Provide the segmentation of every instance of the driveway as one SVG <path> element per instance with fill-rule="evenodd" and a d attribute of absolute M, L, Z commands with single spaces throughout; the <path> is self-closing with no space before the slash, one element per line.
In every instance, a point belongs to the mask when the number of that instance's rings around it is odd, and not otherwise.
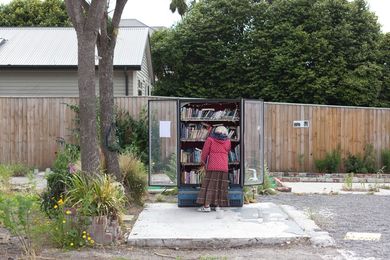
<path fill-rule="evenodd" d="M 388 196 L 364 195 L 351 194 L 339 195 L 318 195 L 312 194 L 298 195 L 290 193 L 279 193 L 279 195 L 258 197 L 261 202 L 272 202 L 278 204 L 285 204 L 293 206 L 300 210 L 305 211 L 307 215 L 311 218 L 323 229 L 329 232 L 331 236 L 335 239 L 340 252 L 348 259 L 390 259 L 390 201 Z M 381 233 L 380 239 L 375 241 L 359 240 L 344 240 L 347 232 Z"/>

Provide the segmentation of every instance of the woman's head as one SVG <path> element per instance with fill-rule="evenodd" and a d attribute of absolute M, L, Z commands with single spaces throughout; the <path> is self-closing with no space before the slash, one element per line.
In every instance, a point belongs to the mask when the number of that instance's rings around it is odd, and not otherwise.
<path fill-rule="evenodd" d="M 215 129 L 215 133 L 218 134 L 226 135 L 227 137 L 228 133 L 227 129 L 223 126 L 219 126 Z"/>

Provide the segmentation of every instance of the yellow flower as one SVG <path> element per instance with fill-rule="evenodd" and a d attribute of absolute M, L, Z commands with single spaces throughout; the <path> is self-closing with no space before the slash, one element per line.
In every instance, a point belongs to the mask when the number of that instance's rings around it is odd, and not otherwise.
<path fill-rule="evenodd" d="M 86 234 L 86 231 L 81 232 L 84 234 Z"/>
<path fill-rule="evenodd" d="M 65 224 L 66 222 L 66 220 L 64 220 L 61 222 Z"/>
<path fill-rule="evenodd" d="M 58 207 L 58 205 L 54 205 L 54 209 L 57 209 Z"/>
<path fill-rule="evenodd" d="M 70 246 L 74 246 L 74 245 L 73 241 L 71 244 L 70 242 Z"/>
<path fill-rule="evenodd" d="M 58 199 L 58 204 L 61 205 L 64 203 L 62 199 L 62 197 L 59 201 Z"/>
<path fill-rule="evenodd" d="M 90 242 L 91 244 L 95 244 L 93 243 L 96 241 L 92 240 Z"/>
<path fill-rule="evenodd" d="M 70 209 L 69 211 L 68 209 L 66 212 L 67 215 L 70 215 L 71 213 Z"/>
<path fill-rule="evenodd" d="M 89 237 L 86 239 L 91 240 L 91 237 L 87 236 Z"/>
<path fill-rule="evenodd" d="M 85 239 L 86 237 L 86 235 L 83 235 L 82 238 Z"/>

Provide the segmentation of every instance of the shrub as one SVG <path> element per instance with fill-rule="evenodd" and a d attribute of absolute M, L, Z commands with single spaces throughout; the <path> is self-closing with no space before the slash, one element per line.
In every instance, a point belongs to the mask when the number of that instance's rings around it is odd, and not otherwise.
<path fill-rule="evenodd" d="M 348 173 L 361 173 L 364 166 L 363 160 L 360 155 L 353 155 L 349 153 L 348 153 L 347 157 L 344 161 L 345 171 Z"/>
<path fill-rule="evenodd" d="M 265 163 L 264 168 L 264 177 L 263 184 L 258 186 L 257 191 L 260 194 L 267 195 L 271 195 L 276 194 L 275 188 L 277 186 L 275 181 L 271 176 L 270 178 L 269 169 L 268 167 Z"/>
<path fill-rule="evenodd" d="M 390 149 L 386 149 L 382 150 L 381 158 L 382 156 L 382 163 L 384 167 L 385 165 L 384 172 L 389 173 L 390 173 Z"/>
<path fill-rule="evenodd" d="M 330 152 L 326 153 L 326 154 L 325 158 L 321 160 L 322 159 L 315 160 L 315 165 L 317 169 L 321 172 L 333 173 L 338 171 L 341 161 L 341 152 L 339 146 L 338 148 Z"/>
<path fill-rule="evenodd" d="M 25 176 L 32 170 L 31 168 L 25 165 L 21 164 L 13 164 L 9 166 L 9 167 L 12 172 L 12 176 L 16 177 Z"/>
<path fill-rule="evenodd" d="M 374 152 L 374 148 L 372 144 L 366 144 L 364 150 L 363 163 L 366 170 L 366 172 L 373 173 L 374 173 L 377 171 L 376 164 L 376 157 Z"/>
<path fill-rule="evenodd" d="M 18 193 L 10 195 L 0 194 L 0 223 L 9 230 L 12 234 L 16 236 L 21 245 L 25 255 L 29 258 L 35 259 L 35 252 L 40 248 L 43 243 L 47 243 L 47 235 L 50 229 L 50 226 L 48 221 L 39 209 L 39 197 L 31 194 Z"/>
<path fill-rule="evenodd" d="M 148 124 L 147 113 L 144 108 L 140 113 L 138 120 L 133 118 L 127 111 L 119 110 L 116 113 L 116 133 L 120 148 L 122 152 L 130 152 L 138 157 L 144 164 L 148 164 Z"/>
<path fill-rule="evenodd" d="M 147 185 L 147 173 L 144 164 L 134 155 L 130 153 L 126 153 L 119 156 L 119 162 L 120 168 L 124 178 L 124 184 L 127 189 L 128 193 L 130 197 L 131 201 L 139 205 L 143 205 L 143 198 L 146 193 Z"/>
<path fill-rule="evenodd" d="M 0 191 L 7 191 L 9 188 L 9 181 L 12 175 L 12 171 L 10 169 L 7 165 L 4 165 L 0 164 Z"/>
<path fill-rule="evenodd" d="M 124 206 L 126 199 L 123 187 L 121 184 L 113 180 L 112 176 L 105 174 L 96 174 L 91 176 L 81 173 L 74 173 L 67 185 L 67 189 L 65 203 L 72 208 L 76 208 L 83 213 L 84 216 L 106 216 L 116 218 L 122 213 L 124 212 Z"/>
<path fill-rule="evenodd" d="M 70 144 L 64 144 L 63 148 L 58 152 L 55 160 L 53 170 L 55 171 L 50 173 L 46 176 L 47 180 L 47 188 L 45 192 L 41 196 L 42 201 L 41 203 L 41 207 L 49 216 L 56 215 L 58 211 L 53 211 L 53 206 L 55 205 L 55 201 L 57 201 L 64 195 L 66 186 L 69 181 L 73 171 L 73 166 L 80 156 L 79 150 L 78 146 Z"/>

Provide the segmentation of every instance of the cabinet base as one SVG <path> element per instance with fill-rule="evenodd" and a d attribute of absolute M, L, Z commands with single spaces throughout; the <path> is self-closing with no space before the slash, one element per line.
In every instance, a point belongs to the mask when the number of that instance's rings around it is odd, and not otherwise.
<path fill-rule="evenodd" d="M 200 205 L 196 203 L 197 197 L 199 190 L 199 188 L 191 187 L 181 187 L 183 188 L 179 188 L 178 195 L 178 206 L 181 207 L 196 207 L 200 206 Z M 243 192 L 241 187 L 233 187 L 229 189 L 228 195 L 229 199 L 230 207 L 242 207 L 243 205 Z"/>

